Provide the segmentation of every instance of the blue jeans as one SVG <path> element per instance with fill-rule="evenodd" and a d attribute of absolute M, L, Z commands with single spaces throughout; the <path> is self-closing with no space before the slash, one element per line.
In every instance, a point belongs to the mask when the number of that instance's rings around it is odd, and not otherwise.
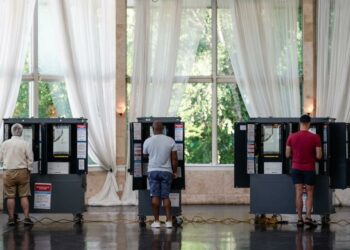
<path fill-rule="evenodd" d="M 165 171 L 152 171 L 148 173 L 149 184 L 150 186 L 150 195 L 153 197 L 159 197 L 163 199 L 165 198 L 169 198 L 169 194 L 171 189 L 172 177 L 172 173 Z"/>

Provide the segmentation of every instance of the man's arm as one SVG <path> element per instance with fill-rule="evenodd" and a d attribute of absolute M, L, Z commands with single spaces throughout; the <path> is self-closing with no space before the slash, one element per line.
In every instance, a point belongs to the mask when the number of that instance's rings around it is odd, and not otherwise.
<path fill-rule="evenodd" d="M 172 169 L 173 173 L 175 176 L 176 177 L 178 165 L 177 151 L 172 151 L 171 154 L 171 161 Z"/>
<path fill-rule="evenodd" d="M 292 154 L 292 150 L 290 146 L 287 145 L 286 147 L 285 154 L 286 158 L 290 158 Z"/>
<path fill-rule="evenodd" d="M 316 158 L 317 160 L 321 160 L 322 158 L 322 148 L 320 147 L 316 147 Z"/>
<path fill-rule="evenodd" d="M 29 171 L 32 171 L 33 170 L 33 166 L 32 166 L 34 159 L 33 153 L 32 149 L 28 143 L 26 146 L 26 153 L 25 151 L 27 162 L 27 167 Z"/>

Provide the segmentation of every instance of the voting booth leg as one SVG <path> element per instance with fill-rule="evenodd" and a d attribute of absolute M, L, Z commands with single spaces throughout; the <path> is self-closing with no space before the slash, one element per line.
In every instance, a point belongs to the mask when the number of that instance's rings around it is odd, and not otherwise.
<path fill-rule="evenodd" d="M 148 190 L 139 190 L 139 196 L 138 194 L 139 204 L 138 209 L 139 225 L 142 227 L 146 226 L 146 216 L 153 216 L 152 209 L 150 191 Z M 173 226 L 176 227 L 180 226 L 183 222 L 182 218 L 180 217 L 182 212 L 181 207 L 181 190 L 171 190 L 169 198 L 170 198 L 172 206 L 171 205 L 172 211 L 172 218 Z M 159 215 L 161 216 L 165 216 L 165 210 L 163 206 L 163 205 L 160 206 Z"/>

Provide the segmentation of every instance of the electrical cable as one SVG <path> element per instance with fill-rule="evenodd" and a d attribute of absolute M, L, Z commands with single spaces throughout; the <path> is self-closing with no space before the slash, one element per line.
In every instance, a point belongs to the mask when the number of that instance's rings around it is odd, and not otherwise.
<path fill-rule="evenodd" d="M 243 223 L 259 225 L 266 225 L 289 224 L 287 223 L 296 224 L 293 222 L 289 222 L 283 220 L 281 215 L 272 215 L 270 218 L 264 215 L 253 218 L 245 219 L 238 219 L 230 217 L 222 218 L 218 218 L 212 217 L 206 218 L 196 215 L 190 218 L 184 216 L 178 217 L 181 221 L 181 223 L 188 224 L 218 224 L 218 223 L 227 225 L 232 224 L 236 224 Z M 77 223 L 78 221 L 75 219 L 71 220 L 67 219 L 53 219 L 48 217 L 44 217 L 39 219 L 32 217 L 31 218 L 35 224 L 39 224 L 46 225 L 57 223 L 65 224 L 70 223 Z M 129 224 L 140 223 L 140 220 L 120 219 L 108 220 L 80 219 L 79 222 L 81 223 L 119 223 L 124 222 L 125 224 Z M 328 224 L 336 224 L 345 226 L 350 225 L 350 220 L 341 219 L 336 221 L 329 221 Z M 153 222 L 152 218 L 144 221 L 142 222 L 146 224 L 150 224 Z M 23 222 L 23 220 L 18 220 L 18 222 Z M 318 225 L 322 225 L 320 222 Z"/>

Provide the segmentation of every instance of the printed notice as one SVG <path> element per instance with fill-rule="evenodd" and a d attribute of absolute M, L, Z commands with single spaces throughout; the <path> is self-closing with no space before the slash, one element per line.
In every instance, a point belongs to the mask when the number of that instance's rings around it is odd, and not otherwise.
<path fill-rule="evenodd" d="M 86 142 L 78 142 L 77 145 L 77 158 L 82 158 L 86 159 L 87 150 L 86 149 Z"/>
<path fill-rule="evenodd" d="M 174 207 L 179 207 L 180 205 L 180 200 L 179 193 L 170 193 L 169 196 L 169 198 L 171 202 L 171 206 Z"/>
<path fill-rule="evenodd" d="M 31 174 L 37 174 L 39 171 L 39 162 L 38 161 L 34 161 L 32 165 L 32 169 Z"/>
<path fill-rule="evenodd" d="M 48 162 L 47 165 L 47 173 L 50 174 L 69 174 L 69 162 Z"/>
<path fill-rule="evenodd" d="M 37 209 L 47 209 L 47 210 L 51 209 L 51 202 L 52 184 L 50 183 L 35 183 L 34 186 L 34 208 Z"/>
<path fill-rule="evenodd" d="M 240 129 L 241 131 L 245 131 L 246 129 L 246 125 L 240 125 Z"/>
<path fill-rule="evenodd" d="M 183 124 L 175 124 L 175 129 L 174 140 L 177 141 L 183 141 Z"/>
<path fill-rule="evenodd" d="M 78 163 L 79 169 L 80 170 L 85 170 L 85 160 L 83 159 L 79 159 Z"/>
<path fill-rule="evenodd" d="M 183 144 L 181 143 L 176 143 L 177 151 L 177 156 L 178 160 L 183 160 L 183 153 L 184 155 L 183 148 Z"/>
<path fill-rule="evenodd" d="M 133 137 L 134 137 L 133 140 L 140 140 L 142 139 L 141 130 L 141 123 L 134 123 L 133 128 L 134 128 Z"/>
<path fill-rule="evenodd" d="M 32 148 L 33 136 L 33 131 L 32 127 L 24 127 L 23 130 L 22 135 L 22 137 L 28 144 L 29 142 L 30 148 Z"/>
<path fill-rule="evenodd" d="M 247 127 L 247 138 L 248 142 L 254 142 L 255 140 L 255 125 L 253 124 L 248 124 Z"/>
<path fill-rule="evenodd" d="M 143 173 L 142 172 L 142 165 L 140 161 L 136 161 L 138 162 L 134 162 L 134 177 L 142 177 Z"/>
<path fill-rule="evenodd" d="M 77 125 L 77 141 L 85 141 L 87 140 L 86 131 L 86 125 Z"/>
<path fill-rule="evenodd" d="M 247 160 L 247 174 L 254 174 L 255 170 L 254 172 L 255 168 L 255 163 L 254 159 L 249 159 L 251 160 Z"/>
<path fill-rule="evenodd" d="M 142 159 L 142 147 L 141 143 L 135 143 L 134 146 L 134 161 L 141 161 Z"/>
<path fill-rule="evenodd" d="M 5 133 L 4 134 L 4 138 L 5 140 L 9 139 L 9 125 L 7 124 L 5 124 L 5 128 L 4 129 Z"/>

